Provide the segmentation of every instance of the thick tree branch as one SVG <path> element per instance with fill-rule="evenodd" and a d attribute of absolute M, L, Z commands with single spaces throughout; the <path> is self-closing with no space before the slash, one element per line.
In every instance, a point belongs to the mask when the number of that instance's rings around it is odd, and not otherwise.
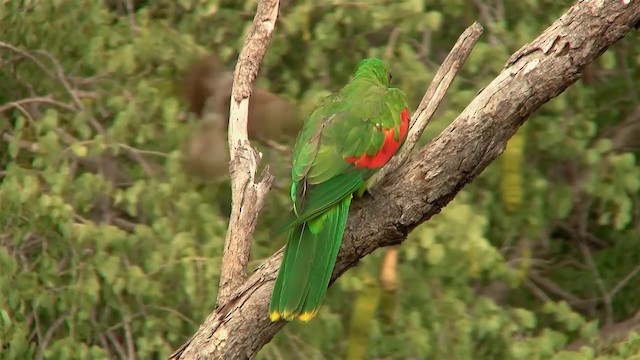
<path fill-rule="evenodd" d="M 503 150 L 508 140 L 529 116 L 543 104 L 563 91 L 580 77 L 582 69 L 632 29 L 640 20 L 640 1 L 632 1 L 625 5 L 622 1 L 582 0 L 571 8 L 539 37 L 512 56 L 503 72 L 481 91 L 455 121 L 425 147 L 412 156 L 401 169 L 390 174 L 374 197 L 365 197 L 353 203 L 343 242 L 333 275 L 334 279 L 356 264 L 363 257 L 380 247 L 401 243 L 412 229 L 440 211 L 461 189 L 483 171 Z M 231 359 L 250 358 L 284 326 L 284 322 L 271 323 L 267 315 L 268 301 L 282 253 L 279 251 L 263 263 L 247 281 L 231 295 L 231 300 L 215 309 L 203 323 L 184 353 L 175 355 L 175 359 Z"/>
<path fill-rule="evenodd" d="M 229 133 L 228 137 L 230 153 L 230 174 L 232 190 L 232 210 L 223 255 L 218 300 L 218 306 L 229 300 L 230 296 L 247 278 L 246 269 L 249 258 L 252 240 L 258 216 L 274 178 L 266 168 L 257 183 L 255 176 L 261 155 L 249 144 L 247 129 L 249 102 L 253 83 L 272 36 L 279 9 L 279 0 L 261 0 L 258 5 L 252 28 L 246 39 L 236 65 L 230 105 Z"/>

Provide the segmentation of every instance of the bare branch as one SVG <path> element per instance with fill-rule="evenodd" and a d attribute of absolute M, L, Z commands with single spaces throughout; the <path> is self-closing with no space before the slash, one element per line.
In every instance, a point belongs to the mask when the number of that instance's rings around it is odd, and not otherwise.
<path fill-rule="evenodd" d="M 375 188 L 381 184 L 385 176 L 396 169 L 405 162 L 408 157 L 423 133 L 430 120 L 436 111 L 443 99 L 454 78 L 460 70 L 467 59 L 483 31 L 482 26 L 476 22 L 466 29 L 456 42 L 451 51 L 440 66 L 414 114 L 412 124 L 403 148 L 385 167 L 378 172 L 372 182 L 371 188 L 375 194 Z"/>
<path fill-rule="evenodd" d="M 628 284 L 630 280 L 631 280 L 637 275 L 640 273 L 640 265 L 638 265 L 629 273 L 621 280 L 614 286 L 614 288 L 609 291 L 609 296 L 612 298 Z"/>
<path fill-rule="evenodd" d="M 230 174 L 232 189 L 232 208 L 223 255 L 220 283 L 217 303 L 219 308 L 226 308 L 234 303 L 232 296 L 235 291 L 245 283 L 247 277 L 246 269 L 250 254 L 252 240 L 259 213 L 263 205 L 274 178 L 270 173 L 267 166 L 256 183 L 256 173 L 261 156 L 250 144 L 247 131 L 249 100 L 252 90 L 253 83 L 258 73 L 259 66 L 265 54 L 272 37 L 279 10 L 279 0 L 260 0 L 251 30 L 245 41 L 236 66 L 231 97 L 228 136 L 230 155 Z M 218 343 L 210 341 L 210 336 L 205 323 L 194 337 L 171 356 L 172 359 L 188 359 L 221 358 L 224 350 Z M 218 323 L 217 327 L 224 333 L 224 324 Z M 228 332 L 225 337 L 230 337 Z"/>
<path fill-rule="evenodd" d="M 533 271 L 528 274 L 531 281 L 537 285 L 537 286 L 542 287 L 564 300 L 571 306 L 575 304 L 583 303 L 585 301 L 570 292 L 564 289 L 550 279 L 546 278 L 539 274 L 535 271 Z"/>
<path fill-rule="evenodd" d="M 251 243 L 259 212 L 262 207 L 274 177 L 269 172 L 267 166 L 257 183 L 255 176 L 261 156 L 249 143 L 247 129 L 249 101 L 253 83 L 257 75 L 259 67 L 269 45 L 279 10 L 279 0 L 261 0 L 259 4 L 253 24 L 239 57 L 236 67 L 231 97 L 229 126 L 230 172 L 232 188 L 232 210 L 223 255 L 220 285 L 218 296 L 218 306 L 226 303 L 232 293 L 247 279 L 246 268 L 250 256 Z"/>
<path fill-rule="evenodd" d="M 534 111 L 578 80 L 584 67 L 595 59 L 614 43 L 627 34 L 640 19 L 640 1 L 633 1 L 626 4 L 620 1 L 582 0 L 572 7 L 540 36 L 513 55 L 502 72 L 484 88 L 452 124 L 426 146 L 409 158 L 400 171 L 391 172 L 374 197 L 366 196 L 353 202 L 343 241 L 333 275 L 334 280 L 377 248 L 402 243 L 412 229 L 439 212 L 467 184 L 480 174 L 504 149 L 508 140 Z M 229 300 L 219 305 L 201 325 L 193 339 L 174 355 L 172 359 L 251 359 L 286 323 L 268 320 L 268 303 L 282 255 L 282 249 L 264 262 L 246 282 L 229 295 Z"/>
<path fill-rule="evenodd" d="M 10 102 L 1 106 L 0 107 L 0 113 L 4 112 L 19 105 L 34 104 L 32 103 L 41 104 L 52 105 L 71 112 L 76 111 L 72 106 L 56 100 L 50 97 L 33 97 L 31 98 L 27 98 Z"/>
<path fill-rule="evenodd" d="M 578 245 L 583 256 L 593 275 L 594 281 L 602 297 L 602 301 L 605 307 L 605 325 L 613 325 L 613 313 L 612 298 L 604 283 L 594 259 L 590 249 L 585 242 L 583 237 L 581 238 Z"/>

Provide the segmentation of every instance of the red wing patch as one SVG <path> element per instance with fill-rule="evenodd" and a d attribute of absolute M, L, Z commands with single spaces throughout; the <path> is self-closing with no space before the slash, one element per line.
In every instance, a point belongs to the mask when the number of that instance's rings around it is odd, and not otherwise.
<path fill-rule="evenodd" d="M 396 153 L 406 138 L 409 126 L 409 111 L 406 107 L 401 114 L 401 122 L 399 130 L 399 135 L 396 140 L 395 129 L 384 129 L 384 139 L 383 144 L 379 151 L 372 156 L 368 155 L 365 153 L 360 156 L 346 157 L 345 160 L 349 163 L 353 164 L 358 168 L 377 169 L 385 165 Z"/>

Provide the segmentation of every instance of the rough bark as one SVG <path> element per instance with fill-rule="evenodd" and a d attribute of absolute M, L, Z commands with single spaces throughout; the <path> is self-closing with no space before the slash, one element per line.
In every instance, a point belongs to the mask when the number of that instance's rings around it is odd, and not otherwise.
<path fill-rule="evenodd" d="M 333 276 L 334 279 L 358 263 L 360 259 L 378 248 L 401 243 L 412 229 L 440 211 L 461 189 L 485 169 L 503 150 L 508 140 L 532 113 L 542 105 L 563 91 L 580 77 L 583 68 L 631 30 L 640 20 L 640 1 L 582 0 L 575 5 L 534 41 L 526 45 L 511 57 L 502 73 L 482 90 L 454 122 L 436 138 L 410 158 L 401 169 L 390 174 L 380 186 L 374 198 L 368 196 L 353 202 L 343 242 Z M 263 263 L 247 281 L 232 294 L 229 301 L 218 307 L 209 315 L 192 340 L 186 346 L 187 351 L 175 353 L 174 359 L 236 359 L 251 358 L 284 326 L 284 322 L 271 323 L 267 315 L 268 301 L 282 253 L 279 251 Z"/>

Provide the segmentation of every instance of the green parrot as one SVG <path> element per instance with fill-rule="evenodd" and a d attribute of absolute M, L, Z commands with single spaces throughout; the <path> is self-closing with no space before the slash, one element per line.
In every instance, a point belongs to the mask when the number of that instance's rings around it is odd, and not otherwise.
<path fill-rule="evenodd" d="M 327 289 L 341 243 L 353 194 L 363 192 L 368 179 L 394 156 L 406 139 L 410 120 L 407 96 L 397 88 L 390 88 L 391 75 L 385 63 L 378 58 L 368 58 L 359 62 L 351 80 L 345 87 L 321 101 L 307 119 L 297 138 L 293 153 L 291 196 L 293 209 L 282 230 L 289 230 L 287 243 L 270 302 L 269 316 L 272 321 L 298 319 L 304 322 L 311 320 L 318 312 Z"/>

